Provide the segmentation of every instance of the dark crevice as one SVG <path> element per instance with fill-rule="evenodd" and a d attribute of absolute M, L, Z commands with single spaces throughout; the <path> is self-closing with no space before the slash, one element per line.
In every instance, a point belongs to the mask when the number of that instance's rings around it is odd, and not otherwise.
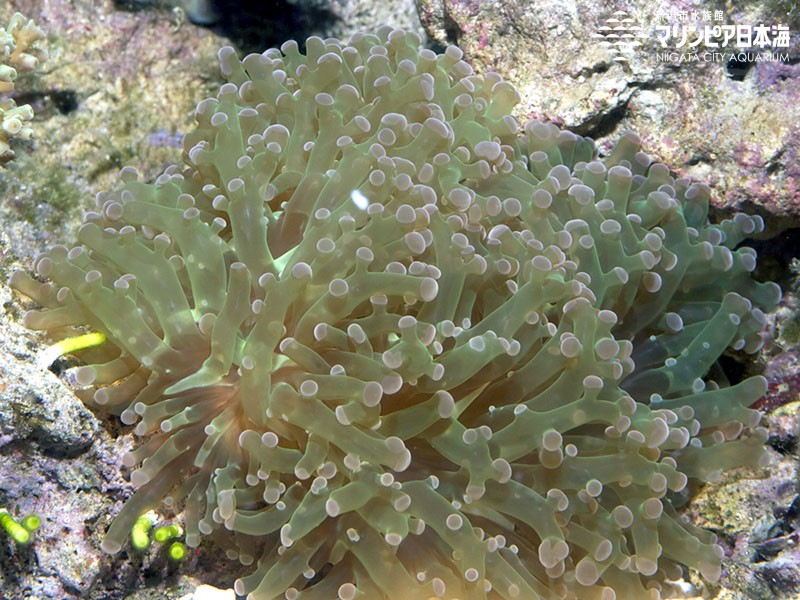
<path fill-rule="evenodd" d="M 686 166 L 694 166 L 703 163 L 708 164 L 712 164 L 715 162 L 715 158 L 711 155 L 710 151 L 703 150 L 699 150 L 693 154 L 685 163 Z"/>
<path fill-rule="evenodd" d="M 590 67 L 585 67 L 580 70 L 574 78 L 585 77 L 590 77 L 593 75 L 606 73 L 609 69 L 609 63 L 605 62 L 601 62 L 595 64 Z"/>
<path fill-rule="evenodd" d="M 339 18 L 322 2 L 288 2 L 280 0 L 200 0 L 190 3 L 184 2 L 188 19 L 197 25 L 206 27 L 221 36 L 229 39 L 243 54 L 260 53 L 269 48 L 278 47 L 287 40 L 294 39 L 302 46 L 306 38 L 313 35 L 327 36 Z M 146 2 L 139 0 L 115 0 L 116 9 L 132 11 L 162 7 L 164 3 L 157 0 Z"/>
<path fill-rule="evenodd" d="M 750 545 L 753 552 L 752 559 L 754 563 L 766 562 L 775 558 L 784 551 L 796 547 L 800 539 L 800 530 L 798 526 L 800 522 L 800 495 L 796 495 L 789 506 L 780 506 L 773 508 L 772 513 L 775 519 L 765 534 L 762 529 L 753 535 L 755 542 Z M 775 566 L 772 565 L 766 565 L 763 570 L 771 571 Z"/>
<path fill-rule="evenodd" d="M 765 171 L 766 175 L 773 175 L 778 172 L 784 169 L 784 166 L 780 160 L 782 158 L 786 148 L 781 148 L 772 156 L 766 166 Z"/>
<path fill-rule="evenodd" d="M 58 357 L 50 364 L 47 368 L 50 372 L 59 377 L 68 369 L 76 365 L 75 361 L 70 358 Z"/>
<path fill-rule="evenodd" d="M 667 77 L 658 80 L 638 82 L 632 82 L 628 85 L 635 85 L 637 89 L 636 91 L 650 91 L 674 88 L 675 84 L 672 80 Z M 677 67 L 673 71 L 678 72 Z"/>
<path fill-rule="evenodd" d="M 793 277 L 791 267 L 793 260 L 800 256 L 800 228 L 786 229 L 777 236 L 767 239 L 747 239 L 739 245 L 753 248 L 758 253 L 758 266 L 754 274 L 756 279 L 760 281 L 774 281 L 786 289 L 791 285 Z"/>
<path fill-rule="evenodd" d="M 740 60 L 735 57 L 744 54 L 749 57 L 751 53 L 743 53 L 734 53 L 728 61 L 726 65 L 726 70 L 730 78 L 735 81 L 743 81 L 749 71 L 755 63 L 751 60 Z"/>
<path fill-rule="evenodd" d="M 580 135 L 589 137 L 593 139 L 598 139 L 606 136 L 614 132 L 625 117 L 627 113 L 627 103 L 623 103 L 609 111 L 602 114 L 596 119 L 573 129 L 574 132 Z"/>
<path fill-rule="evenodd" d="M 769 446 L 773 448 L 777 452 L 782 455 L 787 456 L 793 455 L 797 449 L 797 444 L 798 440 L 796 435 L 788 434 L 783 436 L 774 435 L 770 436 L 767 442 Z"/>
<path fill-rule="evenodd" d="M 748 375 L 746 369 L 747 365 L 737 360 L 738 357 L 734 358 L 733 356 L 723 355 L 718 358 L 718 366 L 727 381 L 730 385 L 735 385 L 746 379 Z"/>
<path fill-rule="evenodd" d="M 54 114 L 58 114 L 65 115 L 74 112 L 79 106 L 79 99 L 75 90 L 67 89 L 65 90 L 29 91 L 22 93 L 14 94 L 13 98 L 17 105 L 28 104 L 32 106 L 37 120 L 41 120 Z"/>
<path fill-rule="evenodd" d="M 449 14 L 445 13 L 444 20 L 444 30 L 447 42 L 450 44 L 457 45 L 462 33 L 460 28 L 456 21 L 452 19 Z"/>
<path fill-rule="evenodd" d="M 212 10 L 219 15 L 219 21 L 209 28 L 216 33 L 232 40 L 243 53 L 262 53 L 266 48 L 278 47 L 288 39 L 297 40 L 304 52 L 304 40 L 311 35 L 326 35 L 337 21 L 337 17 L 320 3 L 290 3 L 277 0 L 209 0 Z"/>

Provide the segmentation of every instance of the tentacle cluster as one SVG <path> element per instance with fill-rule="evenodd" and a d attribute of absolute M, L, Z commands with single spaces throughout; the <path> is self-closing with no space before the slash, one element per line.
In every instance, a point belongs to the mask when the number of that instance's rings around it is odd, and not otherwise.
<path fill-rule="evenodd" d="M 34 22 L 17 12 L 13 14 L 6 26 L 0 26 L 0 95 L 0 134 L 0 166 L 15 156 L 10 144 L 12 138 L 27 140 L 32 138 L 33 132 L 30 123 L 34 116 L 32 107 L 28 104 L 17 106 L 13 98 L 4 96 L 15 90 L 15 80 L 19 74 L 33 71 L 48 57 L 42 42 L 45 38 L 45 34 Z"/>
<path fill-rule="evenodd" d="M 72 248 L 56 247 L 37 259 L 36 270 L 49 284 L 18 271 L 11 283 L 45 308 L 27 313 L 26 324 L 64 338 L 84 324 L 107 335 L 107 344 L 87 352 L 75 375 L 82 398 L 132 424 L 142 443 L 124 459 L 137 490 L 109 530 L 102 547 L 118 552 L 137 517 L 164 500 L 184 508 L 187 545 L 209 534 L 234 558 L 258 565 L 235 589 L 256 599 L 579 598 L 659 598 L 659 582 L 688 565 L 712 580 L 720 576 L 721 553 L 712 534 L 686 524 L 672 506 L 689 479 L 708 480 L 721 470 L 759 462 L 765 436 L 752 405 L 766 390 L 762 377 L 729 386 L 714 365 L 726 348 L 753 352 L 760 346 L 765 314 L 779 299 L 777 286 L 752 281 L 756 253 L 737 244 L 764 226 L 759 218 L 741 215 L 715 226 L 707 223 L 708 187 L 677 178 L 640 151 L 637 136 L 625 133 L 611 154 L 599 161 L 592 141 L 535 121 L 521 129 L 509 115 L 517 93 L 495 74 L 476 76 L 454 46 L 437 56 L 411 34 L 387 29 L 343 42 L 310 38 L 303 56 L 295 43 L 239 60 L 229 48 L 219 54 L 227 85 L 197 107 L 197 129 L 186 137 L 183 168 L 170 168 L 151 185 L 126 167 L 121 191 L 99 195 Z"/>

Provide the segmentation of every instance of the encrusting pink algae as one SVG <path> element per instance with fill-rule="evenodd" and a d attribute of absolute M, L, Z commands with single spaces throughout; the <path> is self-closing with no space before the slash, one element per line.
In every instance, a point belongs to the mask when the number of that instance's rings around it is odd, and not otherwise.
<path fill-rule="evenodd" d="M 385 27 L 375 35 L 356 34 L 347 42 L 309 38 L 304 56 L 295 42 L 239 60 L 230 47 L 218 54 L 227 84 L 196 108 L 197 127 L 184 140 L 183 166 L 169 168 L 151 185 L 125 167 L 120 190 L 99 195 L 72 248 L 57 245 L 34 262 L 38 278 L 16 271 L 11 286 L 42 305 L 24 316 L 26 325 L 65 340 L 87 329 L 106 336 L 104 344 L 77 352 L 84 364 L 73 370 L 80 398 L 132 425 L 141 443 L 123 459 L 137 490 L 107 532 L 102 548 L 118 553 L 139 516 L 163 502 L 182 509 L 188 547 L 210 535 L 232 558 L 255 567 L 234 589 L 252 599 L 659 599 L 661 583 L 692 567 L 712 582 L 720 577 L 722 553 L 712 533 L 692 526 L 675 512 L 671 499 L 693 480 L 705 481 L 732 467 L 761 462 L 766 434 L 752 405 L 766 392 L 765 379 L 756 376 L 733 385 L 708 373 L 726 349 L 753 352 L 761 347 L 765 315 L 781 297 L 776 284 L 754 282 L 755 252 L 738 244 L 764 227 L 760 218 L 740 214 L 719 224 L 708 223 L 709 187 L 677 178 L 641 151 L 636 134 L 624 133 L 611 154 L 599 160 L 592 141 L 534 120 L 521 128 L 510 115 L 518 93 L 496 74 L 475 75 L 455 46 L 440 54 L 421 48 L 418 36 Z"/>

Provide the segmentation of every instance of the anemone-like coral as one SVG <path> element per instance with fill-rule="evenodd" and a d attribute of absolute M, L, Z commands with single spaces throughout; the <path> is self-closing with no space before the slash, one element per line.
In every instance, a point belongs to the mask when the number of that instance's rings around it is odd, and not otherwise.
<path fill-rule="evenodd" d="M 86 325 L 109 341 L 87 352 L 73 374 L 85 401 L 121 417 L 142 441 L 124 460 L 136 488 L 102 542 L 107 552 L 119 552 L 136 518 L 163 501 L 183 511 L 188 546 L 210 535 L 234 558 L 258 566 L 234 588 L 254 599 L 581 598 L 659 598 L 659 582 L 679 575 L 684 564 L 712 581 L 720 576 L 721 552 L 712 534 L 687 524 L 672 505 L 690 479 L 707 480 L 729 467 L 760 462 L 765 434 L 751 405 L 766 391 L 763 377 L 728 385 L 715 363 L 727 348 L 752 352 L 760 347 L 765 314 L 779 299 L 778 286 L 753 282 L 756 254 L 738 242 L 763 228 L 760 218 L 741 215 L 714 226 L 707 221 L 709 187 L 678 178 L 640 151 L 638 137 L 626 132 L 610 155 L 599 161 L 592 141 L 535 121 L 520 129 L 509 114 L 518 96 L 495 74 L 476 76 L 454 46 L 437 56 L 413 34 L 387 29 L 343 42 L 310 38 L 303 56 L 294 41 L 240 61 L 229 47 L 219 53 L 227 84 L 197 107 L 197 129 L 186 136 L 183 168 L 171 167 L 151 185 L 123 168 L 121 191 L 99 195 L 72 248 L 55 247 L 36 260 L 35 269 L 49 284 L 17 271 L 11 283 L 45 308 L 25 314 L 25 324 L 64 339 Z"/>
<path fill-rule="evenodd" d="M 19 13 L 14 13 L 6 28 L 0 27 L 0 94 L 14 91 L 14 81 L 20 72 L 33 71 L 47 55 L 41 44 L 45 34 L 36 24 Z M 30 105 L 17 106 L 13 99 L 0 99 L 0 163 L 14 156 L 9 144 L 10 138 L 30 139 L 33 132 L 28 123 L 33 117 L 33 111 Z"/>

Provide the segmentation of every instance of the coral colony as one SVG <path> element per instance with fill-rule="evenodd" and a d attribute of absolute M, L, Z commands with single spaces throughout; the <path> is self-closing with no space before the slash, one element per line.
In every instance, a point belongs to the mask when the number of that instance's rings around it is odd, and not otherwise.
<path fill-rule="evenodd" d="M 206 535 L 254 571 L 234 584 L 236 592 L 254 599 L 625 599 L 660 598 L 660 584 L 690 566 L 711 582 L 720 577 L 722 552 L 713 535 L 679 517 L 671 501 L 692 480 L 709 481 L 728 468 L 762 461 L 765 434 L 751 405 L 766 391 L 760 376 L 730 386 L 713 367 L 726 349 L 754 352 L 761 346 L 764 312 L 777 305 L 779 288 L 751 280 L 756 252 L 737 244 L 763 228 L 762 219 L 741 214 L 714 226 L 707 219 L 709 187 L 674 177 L 640 150 L 637 136 L 625 132 L 611 154 L 599 161 L 592 141 L 533 120 L 521 129 L 509 114 L 519 96 L 498 74 L 475 75 L 455 46 L 440 54 L 420 47 L 419 36 L 387 28 L 374 35 L 357 34 L 347 43 L 310 37 L 303 56 L 295 42 L 239 60 L 230 47 L 218 53 L 227 84 L 196 108 L 197 128 L 185 138 L 182 166 L 169 168 L 152 184 L 141 181 L 132 167 L 121 170 L 122 190 L 100 195 L 78 232 L 77 247 L 56 246 L 36 259 L 35 272 L 49 284 L 17 271 L 11 284 L 44 308 L 26 313 L 24 323 L 62 340 L 92 330 L 105 342 L 78 353 L 86 365 L 74 368 L 80 398 L 133 426 L 141 444 L 122 459 L 137 489 L 105 535 L 103 549 L 120 552 L 138 518 L 162 502 L 183 512 L 186 545 L 196 547 Z"/>
<path fill-rule="evenodd" d="M 40 44 L 45 37 L 44 33 L 32 20 L 26 19 L 21 13 L 15 13 L 6 27 L 0 27 L 0 93 L 5 94 L 13 91 L 15 86 L 14 82 L 19 73 L 34 71 L 47 54 Z M 33 116 L 33 110 L 30 105 L 17 106 L 12 98 L 0 98 L 0 165 L 15 156 L 9 144 L 10 138 L 31 139 L 33 131 L 29 124 Z"/>

